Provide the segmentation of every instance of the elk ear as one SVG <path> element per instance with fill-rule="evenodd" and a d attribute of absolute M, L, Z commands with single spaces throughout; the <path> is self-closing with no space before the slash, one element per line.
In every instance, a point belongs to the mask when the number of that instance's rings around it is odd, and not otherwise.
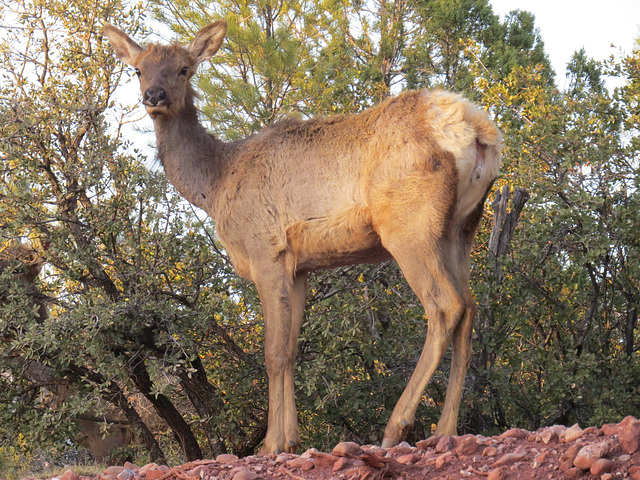
<path fill-rule="evenodd" d="M 132 66 L 135 66 L 135 59 L 143 49 L 123 32 L 115 27 L 107 23 L 105 23 L 103 27 L 104 34 L 107 36 L 114 50 L 117 57 L 122 61 Z"/>
<path fill-rule="evenodd" d="M 227 30 L 227 22 L 223 20 L 218 20 L 204 27 L 196 36 L 187 49 L 194 59 L 194 65 L 196 66 L 202 62 L 212 57 L 217 52 L 221 45 Z"/>

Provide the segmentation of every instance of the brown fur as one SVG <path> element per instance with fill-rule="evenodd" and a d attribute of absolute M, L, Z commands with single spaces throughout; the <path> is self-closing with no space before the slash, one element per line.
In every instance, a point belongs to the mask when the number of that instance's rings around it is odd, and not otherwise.
<path fill-rule="evenodd" d="M 459 96 L 439 90 L 405 92 L 357 115 L 281 121 L 244 140 L 225 144 L 207 134 L 199 123 L 189 79 L 196 66 L 219 50 L 227 25 L 218 20 L 201 31 L 188 48 L 151 46 L 144 49 L 109 24 L 104 29 L 120 59 L 140 69 L 140 81 L 145 105 L 154 122 L 160 158 L 170 181 L 189 201 L 206 210 L 216 221 L 216 228 L 238 273 L 254 281 L 260 294 L 265 322 L 265 353 L 269 382 L 269 425 L 262 452 L 295 451 L 299 443 L 293 384 L 293 369 L 305 300 L 307 272 L 348 264 L 379 261 L 395 258 L 424 307 L 430 324 L 424 350 L 413 375 L 393 413 L 386 430 L 383 445 L 390 446 L 399 442 L 413 423 L 416 407 L 448 344 L 453 342 L 453 356 L 449 386 L 437 433 L 454 435 L 464 375 L 469 361 L 471 334 L 476 309 L 469 286 L 469 257 L 472 239 L 490 186 L 497 175 L 500 162 L 501 135 L 486 113 Z"/>

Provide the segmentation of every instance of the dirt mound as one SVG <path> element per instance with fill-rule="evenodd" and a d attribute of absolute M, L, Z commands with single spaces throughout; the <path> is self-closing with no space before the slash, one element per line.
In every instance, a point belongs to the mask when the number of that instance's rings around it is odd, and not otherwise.
<path fill-rule="evenodd" d="M 300 455 L 287 454 L 247 457 L 240 459 L 233 455 L 221 455 L 215 460 L 202 460 L 171 468 L 154 464 L 138 467 L 132 464 L 109 468 L 92 480 L 305 480 L 462 479 L 554 479 L 597 478 L 608 480 L 616 478 L 628 478 L 640 480 L 640 421 L 629 416 L 619 423 L 581 429 L 577 424 L 569 428 L 562 426 L 547 427 L 534 432 L 521 429 L 512 429 L 498 436 L 488 437 L 471 435 L 434 437 L 418 442 L 415 447 L 405 443 L 389 449 L 368 445 L 362 446 L 349 442 L 339 443 L 330 454 L 311 449 Z M 93 477 L 80 477 L 69 469 L 59 480 L 85 480 Z"/>

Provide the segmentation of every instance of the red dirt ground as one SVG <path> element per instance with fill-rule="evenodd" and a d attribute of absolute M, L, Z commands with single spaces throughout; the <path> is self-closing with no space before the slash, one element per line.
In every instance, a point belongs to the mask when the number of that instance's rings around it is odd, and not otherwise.
<path fill-rule="evenodd" d="M 432 437 L 413 446 L 405 443 L 389 449 L 346 442 L 339 444 L 330 454 L 311 449 L 301 455 L 286 454 L 238 458 L 232 455 L 221 455 L 215 460 L 202 460 L 171 468 L 152 464 L 141 467 L 130 464 L 106 469 L 103 474 L 93 477 L 80 477 L 69 469 L 59 480 L 346 480 L 481 479 L 495 480 L 510 479 L 571 479 L 575 478 L 611 480 L 621 478 L 640 480 L 640 422 L 631 416 L 619 423 L 581 429 L 577 424 L 570 428 L 562 426 L 547 427 L 534 432 L 514 428 L 498 436 L 491 437 L 475 436 Z"/>

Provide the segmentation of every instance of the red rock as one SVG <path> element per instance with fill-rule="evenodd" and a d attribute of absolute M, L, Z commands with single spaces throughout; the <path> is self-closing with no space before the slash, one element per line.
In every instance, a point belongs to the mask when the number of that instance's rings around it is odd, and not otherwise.
<path fill-rule="evenodd" d="M 333 471 L 335 472 L 339 471 L 348 466 L 349 466 L 350 462 L 348 458 L 343 456 L 342 456 L 338 458 L 338 459 L 334 464 L 332 468 Z"/>
<path fill-rule="evenodd" d="M 573 463 L 578 453 L 581 449 L 583 445 L 577 444 L 572 444 L 560 457 L 558 463 L 561 470 L 565 472 L 569 469 L 573 467 Z"/>
<path fill-rule="evenodd" d="M 533 461 L 535 465 L 536 464 L 541 464 L 546 461 L 550 454 L 550 452 L 548 451 L 543 451 L 535 457 Z"/>
<path fill-rule="evenodd" d="M 140 468 L 136 465 L 128 461 L 126 461 L 123 466 L 127 469 L 134 471 L 138 471 L 139 469 Z"/>
<path fill-rule="evenodd" d="M 614 465 L 612 461 L 605 458 L 600 458 L 594 462 L 590 469 L 590 473 L 595 476 L 599 476 L 603 474 L 611 472 L 613 469 Z"/>
<path fill-rule="evenodd" d="M 429 448 L 433 448 L 437 445 L 441 438 L 441 436 L 433 436 L 429 438 L 428 439 L 419 441 L 416 443 L 416 447 L 422 450 L 428 450 Z"/>
<path fill-rule="evenodd" d="M 236 455 L 230 454 L 219 454 L 216 458 L 216 462 L 224 464 L 228 464 L 233 463 L 238 461 L 239 459 Z"/>
<path fill-rule="evenodd" d="M 80 478 L 79 477 L 73 470 L 69 469 L 67 469 L 60 478 L 62 480 L 77 480 Z"/>
<path fill-rule="evenodd" d="M 302 454 L 300 456 L 303 458 L 311 458 L 312 454 L 312 453 L 316 453 L 319 451 L 315 448 L 310 448 Z"/>
<path fill-rule="evenodd" d="M 619 428 L 625 428 L 629 425 L 638 422 L 638 421 L 639 420 L 632 416 L 627 416 L 618 424 Z"/>
<path fill-rule="evenodd" d="M 330 454 L 322 452 L 311 452 L 311 455 L 314 460 L 316 465 L 322 467 L 332 467 L 338 459 L 339 457 L 334 456 Z"/>
<path fill-rule="evenodd" d="M 497 448 L 492 446 L 489 446 L 485 448 L 482 453 L 482 456 L 489 457 L 494 457 L 497 453 Z"/>
<path fill-rule="evenodd" d="M 576 423 L 565 431 L 560 437 L 560 440 L 565 443 L 569 443 L 574 441 L 581 437 L 585 432 L 580 428 L 579 424 Z"/>
<path fill-rule="evenodd" d="M 410 465 L 416 463 L 420 458 L 419 456 L 413 453 L 408 453 L 398 457 L 396 460 L 398 463 L 406 465 Z"/>
<path fill-rule="evenodd" d="M 479 443 L 474 436 L 465 436 L 458 441 L 458 445 L 455 452 L 459 455 L 466 456 L 472 455 L 476 453 L 480 447 Z"/>
<path fill-rule="evenodd" d="M 159 468 L 155 469 L 154 467 L 154 469 L 150 469 L 146 470 L 145 474 L 145 479 L 148 480 L 155 480 L 161 477 L 165 474 L 165 472 Z"/>
<path fill-rule="evenodd" d="M 557 432 L 555 430 L 548 428 L 550 429 L 546 429 L 541 433 L 540 434 L 540 439 L 544 444 L 548 444 L 556 442 L 559 440 L 559 436 Z"/>
<path fill-rule="evenodd" d="M 335 446 L 331 453 L 332 455 L 340 457 L 353 456 L 357 455 L 362 454 L 362 449 L 357 443 L 353 442 L 342 442 Z"/>
<path fill-rule="evenodd" d="M 621 425 L 618 431 L 618 438 L 623 451 L 629 454 L 633 454 L 640 449 L 640 422 L 636 421 L 634 422 L 629 422 L 624 426 Z"/>
<path fill-rule="evenodd" d="M 456 446 L 455 439 L 451 436 L 442 436 L 439 441 L 435 448 L 436 452 L 443 453 L 452 450 Z"/>
<path fill-rule="evenodd" d="M 149 463 L 140 468 L 139 468 L 138 472 L 140 475 L 144 474 L 147 470 L 154 469 L 158 469 L 161 467 L 155 463 Z"/>
<path fill-rule="evenodd" d="M 604 435 L 610 436 L 614 435 L 618 433 L 619 426 L 616 424 L 604 424 L 602 427 L 602 432 L 603 430 Z"/>
<path fill-rule="evenodd" d="M 116 476 L 117 480 L 132 480 L 135 476 L 135 472 L 129 469 L 125 468 L 123 471 Z"/>
<path fill-rule="evenodd" d="M 401 443 L 395 446 L 388 449 L 389 454 L 394 455 L 400 455 L 413 452 L 415 449 L 409 443 L 405 442 L 401 442 Z"/>
<path fill-rule="evenodd" d="M 513 428 L 509 430 L 508 430 L 502 434 L 498 437 L 503 439 L 507 438 L 524 439 L 528 438 L 528 437 L 530 433 L 526 430 L 518 428 Z"/>
<path fill-rule="evenodd" d="M 501 468 L 494 468 L 489 474 L 487 477 L 487 480 L 504 480 L 506 477 L 506 473 L 505 469 Z"/>
<path fill-rule="evenodd" d="M 587 435 L 596 434 L 594 435 L 600 436 L 603 434 L 602 430 L 599 428 L 595 427 L 591 426 L 593 427 L 588 427 L 585 429 L 584 430 L 584 434 Z"/>
<path fill-rule="evenodd" d="M 240 467 L 230 478 L 233 480 L 257 480 L 259 477 L 256 473 L 245 467 Z"/>
<path fill-rule="evenodd" d="M 443 465 L 447 463 L 452 456 L 452 452 L 448 451 L 437 457 L 435 463 L 436 468 L 438 469 L 442 468 Z"/>
<path fill-rule="evenodd" d="M 106 475 L 113 475 L 115 476 L 122 472 L 122 471 L 126 469 L 122 466 L 111 466 L 106 468 L 103 472 Z"/>
<path fill-rule="evenodd" d="M 576 467 L 573 467 L 568 469 L 565 473 L 565 477 L 563 478 L 570 480 L 577 479 L 583 476 L 583 472 L 580 468 Z"/>
<path fill-rule="evenodd" d="M 606 456 L 611 451 L 613 446 L 611 441 L 608 440 L 588 445 L 581 448 L 577 454 L 573 462 L 574 466 L 582 469 L 583 470 L 589 470 L 596 461 Z"/>
<path fill-rule="evenodd" d="M 302 471 L 307 472 L 311 470 L 315 467 L 315 463 L 313 459 L 306 459 L 305 463 L 300 467 Z"/>
<path fill-rule="evenodd" d="M 286 462 L 286 465 L 291 468 L 297 469 L 302 467 L 308 459 L 303 457 L 299 457 L 294 459 L 293 459 Z"/>
<path fill-rule="evenodd" d="M 493 467 L 503 466 L 510 465 L 517 462 L 522 460 L 528 454 L 524 448 L 520 448 L 515 452 L 506 454 L 494 462 Z"/>

